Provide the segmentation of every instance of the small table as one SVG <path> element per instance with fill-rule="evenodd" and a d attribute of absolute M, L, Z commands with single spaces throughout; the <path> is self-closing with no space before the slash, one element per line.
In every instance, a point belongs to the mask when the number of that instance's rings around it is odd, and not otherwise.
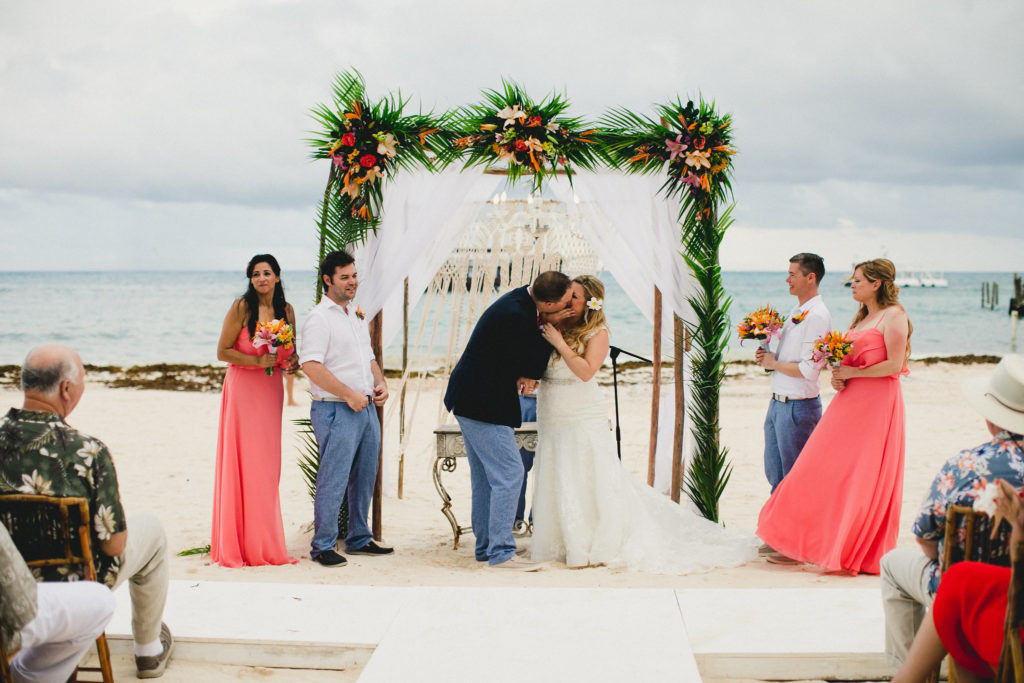
<path fill-rule="evenodd" d="M 436 458 L 433 470 L 434 483 L 442 502 L 441 511 L 450 523 L 454 538 L 453 549 L 457 549 L 461 535 L 472 530 L 472 526 L 460 527 L 452 510 L 452 498 L 445 488 L 441 478 L 442 472 L 453 472 L 457 465 L 457 458 L 466 457 L 465 443 L 458 424 L 444 424 L 437 427 L 434 431 L 436 438 Z M 536 451 L 538 438 L 535 422 L 526 422 L 514 430 L 517 448 Z"/>

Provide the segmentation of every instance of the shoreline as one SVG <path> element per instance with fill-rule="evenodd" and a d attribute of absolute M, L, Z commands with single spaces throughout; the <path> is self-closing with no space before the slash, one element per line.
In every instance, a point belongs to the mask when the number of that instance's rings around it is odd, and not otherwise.
<path fill-rule="evenodd" d="M 194 392 L 220 392 L 226 365 L 205 365 L 158 363 L 125 367 L 112 365 L 84 365 L 88 380 L 112 388 L 121 388 Z M 929 366 L 941 363 L 966 366 L 982 364 L 997 364 L 1000 356 L 981 354 L 966 355 L 932 356 L 909 360 L 910 367 L 917 365 Z M 621 382 L 634 383 L 645 381 L 639 376 L 650 365 L 641 361 L 625 361 L 617 365 Z M 0 387 L 17 388 L 20 380 L 20 365 L 0 365 Z M 607 364 L 598 373 L 599 384 L 611 384 L 611 367 Z M 728 365 L 742 367 L 756 365 L 749 359 L 728 360 Z M 401 370 L 385 368 L 384 373 L 388 379 L 401 378 Z M 423 372 L 424 377 L 428 379 L 436 378 L 440 372 L 440 367 Z M 673 364 L 669 361 L 662 361 L 662 372 L 671 374 Z M 410 373 L 410 380 L 420 376 L 419 371 Z"/>

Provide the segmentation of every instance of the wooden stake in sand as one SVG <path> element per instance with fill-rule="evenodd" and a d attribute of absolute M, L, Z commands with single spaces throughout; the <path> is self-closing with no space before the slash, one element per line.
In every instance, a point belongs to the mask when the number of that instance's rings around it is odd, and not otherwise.
<path fill-rule="evenodd" d="M 398 468 L 398 498 L 403 499 L 404 493 L 405 426 L 406 422 L 405 416 L 408 362 L 409 323 L 409 280 L 407 276 L 404 280 L 403 301 L 403 339 L 402 362 L 402 383 L 399 408 L 399 434 L 400 454 Z"/>

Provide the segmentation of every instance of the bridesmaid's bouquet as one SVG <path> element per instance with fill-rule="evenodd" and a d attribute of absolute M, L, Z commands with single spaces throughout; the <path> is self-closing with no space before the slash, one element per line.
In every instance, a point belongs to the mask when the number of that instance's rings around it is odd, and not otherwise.
<path fill-rule="evenodd" d="M 782 316 L 774 309 L 766 305 L 748 314 L 738 326 L 738 335 L 742 345 L 742 341 L 751 339 L 760 341 L 759 348 L 767 351 L 772 337 L 780 337 L 784 322 Z"/>
<path fill-rule="evenodd" d="M 845 356 L 852 351 L 853 344 L 844 333 L 837 330 L 833 330 L 815 341 L 812 353 L 812 360 L 817 364 L 819 368 L 827 364 L 834 368 L 838 367 Z"/>
<path fill-rule="evenodd" d="M 252 340 L 252 345 L 258 351 L 266 347 L 267 352 L 276 354 L 278 348 L 291 348 L 294 341 L 294 327 L 283 319 L 275 319 L 268 322 L 258 322 L 255 334 Z M 265 368 L 265 373 L 269 376 L 273 375 L 273 366 Z"/>

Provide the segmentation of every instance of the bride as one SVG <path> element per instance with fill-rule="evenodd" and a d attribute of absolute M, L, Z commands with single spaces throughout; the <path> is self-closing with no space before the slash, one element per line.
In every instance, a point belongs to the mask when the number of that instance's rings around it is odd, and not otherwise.
<path fill-rule="evenodd" d="M 603 310 L 604 286 L 596 277 L 579 276 L 572 281 L 574 316 L 565 322 L 563 331 L 550 324 L 543 325 L 543 334 L 556 351 L 539 387 L 537 410 L 538 434 L 531 552 L 533 561 L 560 560 L 571 568 L 599 565 L 654 573 L 681 574 L 706 571 L 716 567 L 735 566 L 756 558 L 758 539 L 734 534 L 672 502 L 625 471 L 618 460 L 606 410 L 606 400 L 593 378 L 609 351 L 609 334 Z"/>

